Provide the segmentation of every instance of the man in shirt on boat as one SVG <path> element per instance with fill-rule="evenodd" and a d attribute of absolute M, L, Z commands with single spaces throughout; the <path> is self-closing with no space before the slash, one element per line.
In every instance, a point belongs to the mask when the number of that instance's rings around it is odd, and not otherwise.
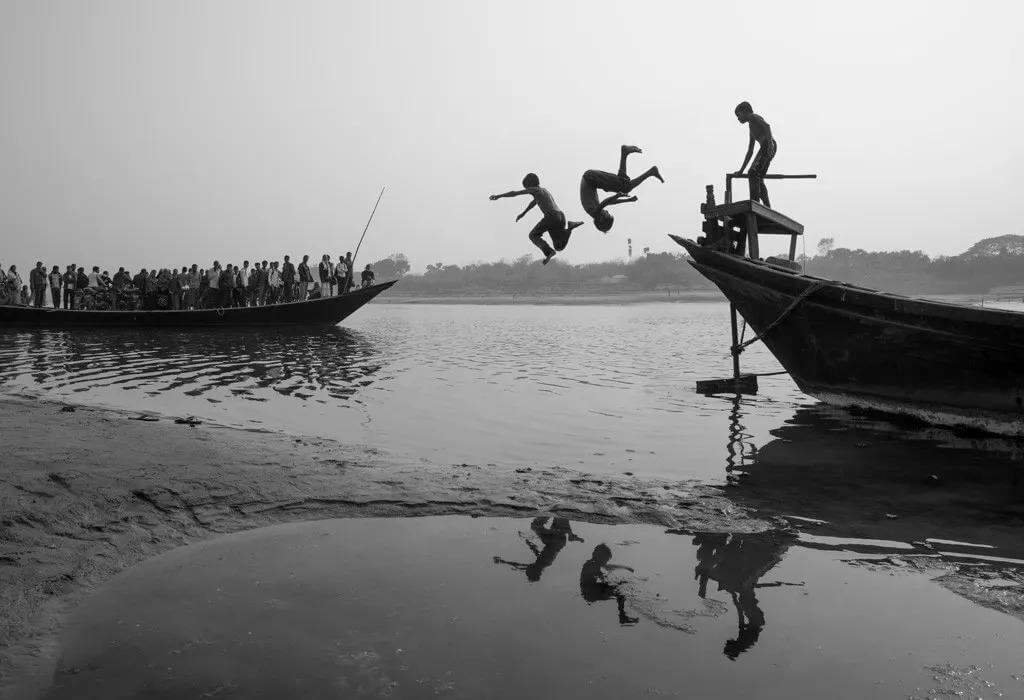
<path fill-rule="evenodd" d="M 29 284 L 33 306 L 40 308 L 45 305 L 45 293 L 47 285 L 47 274 L 44 266 L 42 262 L 37 262 L 35 267 L 30 271 L 29 280 Z"/>
<path fill-rule="evenodd" d="M 298 266 L 299 280 L 300 285 L 298 297 L 298 301 L 306 301 L 313 282 L 312 274 L 308 264 L 309 256 L 304 254 L 302 261 Z"/>
<path fill-rule="evenodd" d="M 375 275 L 370 264 L 367 264 L 361 275 L 361 286 L 364 287 L 372 286 L 375 281 Z"/>
<path fill-rule="evenodd" d="M 319 264 L 318 269 L 319 279 L 323 296 L 333 296 L 333 266 L 328 255 L 324 254 Z"/>
<path fill-rule="evenodd" d="M 77 275 L 75 271 L 76 265 L 68 265 L 62 278 L 63 286 L 63 308 L 73 310 L 74 308 L 74 293 L 77 281 Z"/>
<path fill-rule="evenodd" d="M 626 171 L 626 160 L 631 153 L 642 153 L 641 149 L 635 146 L 621 145 L 620 150 L 620 160 L 618 174 L 597 170 L 587 170 L 583 175 L 580 186 L 580 195 L 583 208 L 593 219 L 595 227 L 602 232 L 608 232 L 614 223 L 614 218 L 606 208 L 618 204 L 638 201 L 635 196 L 628 196 L 631 191 L 648 178 L 653 177 L 664 183 L 657 166 L 652 167 L 635 179 L 630 179 Z M 599 201 L 597 190 L 615 193 L 610 197 Z"/>
<path fill-rule="evenodd" d="M 755 141 L 759 146 L 758 152 L 750 168 L 749 174 L 750 200 L 755 201 L 761 201 L 767 207 L 771 206 L 763 178 L 776 154 L 777 148 L 776 142 L 772 135 L 771 126 L 759 115 L 754 113 L 749 102 L 743 101 L 735 109 L 735 114 L 740 123 L 747 123 L 749 127 L 749 139 L 748 148 L 741 167 L 736 174 L 742 174 L 751 158 Z"/>
<path fill-rule="evenodd" d="M 555 254 L 567 246 L 571 232 L 584 222 L 567 222 L 564 214 L 555 202 L 549 191 L 541 186 L 537 174 L 529 173 L 522 179 L 523 189 L 489 196 L 491 201 L 502 198 L 526 195 L 530 195 L 532 199 L 525 209 L 515 218 L 518 223 L 534 206 L 538 207 L 543 215 L 542 219 L 534 226 L 529 235 L 529 239 L 543 252 L 544 256 L 542 263 L 546 265 Z M 551 246 L 543 239 L 543 233 L 548 233 L 552 242 Z"/>
<path fill-rule="evenodd" d="M 296 271 L 295 266 L 290 260 L 290 255 L 285 255 L 281 269 L 283 301 L 286 303 L 293 301 L 295 296 L 294 290 Z"/>
<path fill-rule="evenodd" d="M 343 289 L 346 292 L 351 291 L 354 285 L 354 279 L 353 258 L 351 250 L 345 254 L 346 280 Z"/>
<path fill-rule="evenodd" d="M 62 276 L 57 265 L 54 265 L 48 277 L 52 303 L 54 309 L 59 309 L 61 299 L 60 295 L 62 282 Z"/>
<path fill-rule="evenodd" d="M 236 293 L 241 299 L 239 306 L 247 306 L 249 301 L 249 285 L 251 269 L 250 268 L 250 262 L 244 259 L 243 264 L 238 273 L 238 278 L 236 282 Z"/>

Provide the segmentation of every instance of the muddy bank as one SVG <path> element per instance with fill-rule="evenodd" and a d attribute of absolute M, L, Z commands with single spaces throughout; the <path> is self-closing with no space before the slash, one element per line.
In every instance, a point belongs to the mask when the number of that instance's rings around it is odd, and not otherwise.
<path fill-rule="evenodd" d="M 595 523 L 651 523 L 673 528 L 725 532 L 752 532 L 767 529 L 771 523 L 753 518 L 712 487 L 691 482 L 595 476 L 542 464 L 503 469 L 484 464 L 439 465 L 396 460 L 375 450 L 328 440 L 202 425 L 178 424 L 168 417 L 146 422 L 112 411 L 9 398 L 0 400 L 0 434 L 5 436 L 0 465 L 0 691 L 51 677 L 56 653 L 55 636 L 69 607 L 89 590 L 132 564 L 173 547 L 217 535 L 284 521 L 336 517 L 456 514 L 502 516 L 525 516 L 549 513 Z"/>

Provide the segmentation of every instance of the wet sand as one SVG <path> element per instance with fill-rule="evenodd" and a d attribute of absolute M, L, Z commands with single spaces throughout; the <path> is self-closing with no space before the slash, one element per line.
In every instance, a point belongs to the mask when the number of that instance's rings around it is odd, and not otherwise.
<path fill-rule="evenodd" d="M 714 487 L 687 481 L 608 476 L 536 467 L 504 468 L 483 464 L 440 464 L 397 460 L 370 448 L 322 439 L 206 425 L 184 425 L 162 416 L 153 421 L 135 420 L 132 414 L 39 401 L 7 398 L 0 400 L 0 433 L 5 437 L 0 462 L 0 694 L 26 698 L 48 684 L 56 667 L 57 639 L 67 612 L 87 593 L 131 565 L 172 548 L 214 536 L 280 522 L 341 517 L 456 514 L 494 516 L 554 514 L 592 523 L 649 523 L 671 528 L 720 532 L 765 531 L 772 523 L 752 517 Z"/>

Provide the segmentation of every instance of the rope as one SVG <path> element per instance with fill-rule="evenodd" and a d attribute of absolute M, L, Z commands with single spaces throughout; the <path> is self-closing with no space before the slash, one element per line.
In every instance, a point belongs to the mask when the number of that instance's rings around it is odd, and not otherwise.
<path fill-rule="evenodd" d="M 792 302 L 776 319 L 767 326 L 763 332 L 758 334 L 751 339 L 734 346 L 731 350 L 733 355 L 737 355 L 752 344 L 760 340 L 772 330 L 794 310 L 798 305 L 812 294 L 823 287 L 828 286 L 829 282 L 819 281 L 810 285 L 799 295 Z"/>

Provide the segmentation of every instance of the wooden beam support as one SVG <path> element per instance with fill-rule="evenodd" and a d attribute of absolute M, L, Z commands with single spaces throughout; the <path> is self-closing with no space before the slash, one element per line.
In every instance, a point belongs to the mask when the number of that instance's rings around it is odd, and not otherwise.
<path fill-rule="evenodd" d="M 760 259 L 759 250 L 757 215 L 753 212 L 749 212 L 746 217 L 746 230 L 748 245 L 748 254 L 751 259 Z"/>

